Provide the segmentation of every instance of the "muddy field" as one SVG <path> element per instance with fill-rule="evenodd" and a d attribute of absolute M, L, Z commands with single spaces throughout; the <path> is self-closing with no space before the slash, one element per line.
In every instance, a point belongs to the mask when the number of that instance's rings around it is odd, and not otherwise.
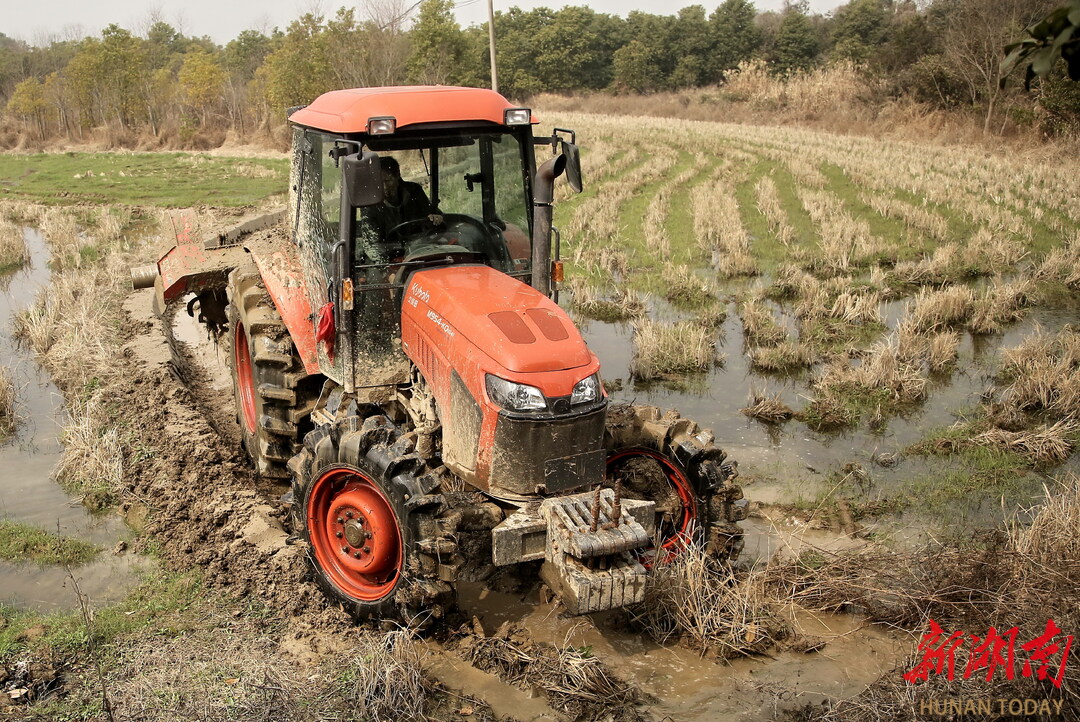
<path fill-rule="evenodd" d="M 592 191 L 563 203 L 558 215 L 577 278 L 561 301 L 578 316 L 614 397 L 675 408 L 712 429 L 740 464 L 754 517 L 746 522 L 747 551 L 735 572 L 695 559 L 656 575 L 646 609 L 568 619 L 527 574 L 463 588 L 447 621 L 422 634 L 355 626 L 311 584 L 279 499 L 286 487 L 257 478 L 241 452 L 228 372 L 220 348 L 178 308 L 164 320 L 152 317 L 149 293 L 124 289 L 127 266 L 148 262 L 179 217 L 198 217 L 201 233 L 237 221 L 237 211 L 199 210 L 161 214 L 149 208 L 68 210 L 9 204 L 6 222 L 43 231 L 25 233 L 32 272 L 7 283 L 13 326 L 4 330 L 5 365 L 22 369 L 23 422 L 0 452 L 19 474 L 5 474 L 4 513 L 88 539 L 104 549 L 93 565 L 73 569 L 0 566 L 6 606 L 0 619 L 0 714 L 14 719 L 259 719 L 751 720 L 916 718 L 920 697 L 999 696 L 1061 700 L 1056 719 L 1078 719 L 1074 672 L 1060 689 L 1021 678 L 1005 686 L 932 682 L 931 692 L 917 692 L 901 679 L 928 618 L 977 634 L 1018 625 L 1025 635 L 1054 617 L 1068 634 L 1077 615 L 1076 482 L 1068 479 L 1076 430 L 1056 373 L 1073 373 L 1075 198 L 1034 169 L 1020 191 L 994 184 L 1004 159 L 956 150 L 957 162 L 983 186 L 940 192 L 929 185 L 892 193 L 893 203 L 858 201 L 873 231 L 830 230 L 829 222 L 859 225 L 851 208 L 857 185 L 877 188 L 860 141 L 804 132 L 774 132 L 768 139 L 709 124 L 681 124 L 653 158 L 625 148 L 642 124 L 566 118 L 592 146 Z M 699 371 L 646 364 L 647 321 L 704 334 L 706 361 Z M 973 272 L 965 252 L 985 216 L 1002 259 L 990 272 Z M 907 341 L 917 361 L 898 351 L 905 318 L 931 318 L 948 299 L 921 300 L 960 287 L 960 315 L 924 323 Z M 1025 403 L 1014 382 L 1033 368 L 1049 372 L 1048 401 Z M 63 426 L 62 491 L 48 478 L 59 453 L 51 428 Z M 835 401 L 840 423 L 823 423 L 815 401 Z M 932 369 L 931 344 L 943 333 L 946 362 Z M 790 349 L 797 360 L 767 361 L 762 350 Z M 776 402 L 751 419 L 749 397 Z M 912 199 L 916 193 L 933 199 L 927 220 Z M 848 204 L 849 221 L 823 194 L 831 192 Z M 1002 436 L 1044 431 L 1061 422 L 1057 437 Z M 1039 513 L 1045 483 L 1052 498 L 1066 500 Z M 1028 290 L 1018 294 L 995 290 L 1031 278 Z M 997 329 L 984 333 L 972 325 L 997 318 Z M 22 610 L 71 608 L 46 617 Z M 1002 193 L 984 208 L 971 198 Z M 86 515 L 80 501 L 107 511 Z"/>

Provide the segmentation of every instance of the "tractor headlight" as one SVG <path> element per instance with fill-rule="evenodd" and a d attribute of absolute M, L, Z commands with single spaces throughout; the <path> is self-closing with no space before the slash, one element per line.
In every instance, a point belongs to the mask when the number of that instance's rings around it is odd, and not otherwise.
<path fill-rule="evenodd" d="M 491 399 L 504 408 L 516 411 L 546 410 L 547 402 L 540 390 L 535 387 L 510 381 L 488 374 L 486 378 L 486 390 Z"/>
<path fill-rule="evenodd" d="M 531 123 L 531 110 L 528 108 L 511 108 L 504 111 L 504 121 L 506 125 L 527 125 Z"/>
<path fill-rule="evenodd" d="M 600 393 L 600 384 L 598 374 L 594 374 L 576 383 L 571 393 L 571 405 L 575 405 L 580 403 L 596 401 L 599 397 Z"/>

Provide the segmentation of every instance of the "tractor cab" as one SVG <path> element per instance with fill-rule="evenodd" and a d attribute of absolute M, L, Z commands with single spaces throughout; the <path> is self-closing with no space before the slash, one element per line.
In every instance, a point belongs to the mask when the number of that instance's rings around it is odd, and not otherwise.
<path fill-rule="evenodd" d="M 569 177 L 581 186 L 576 147 L 561 137 L 533 138 L 531 111 L 511 106 L 501 95 L 485 89 L 438 87 L 380 88 L 331 92 L 291 114 L 294 146 L 290 206 L 293 234 L 309 273 L 321 282 L 308 285 L 311 305 L 319 317 L 319 367 L 352 393 L 408 382 L 410 365 L 399 345 L 401 307 L 410 276 L 417 270 L 448 265 L 484 265 L 550 294 L 551 181 L 571 163 Z M 536 172 L 535 148 L 540 144 L 562 151 Z M 353 362 L 358 355 L 365 359 L 362 369 Z"/>

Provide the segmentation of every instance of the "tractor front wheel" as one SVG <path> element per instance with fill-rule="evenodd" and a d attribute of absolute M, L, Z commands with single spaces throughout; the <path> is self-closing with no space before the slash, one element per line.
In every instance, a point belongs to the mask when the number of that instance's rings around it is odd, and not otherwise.
<path fill-rule="evenodd" d="M 661 561 L 676 554 L 688 544 L 702 544 L 717 558 L 734 561 L 743 547 L 742 533 L 736 522 L 746 517 L 746 505 L 740 487 L 733 484 L 738 468 L 714 442 L 711 432 L 699 429 L 696 423 L 673 411 L 663 415 L 657 407 L 613 404 L 608 411 L 605 441 L 608 452 L 606 472 L 608 486 L 619 483 L 625 498 L 652 501 L 656 504 L 655 550 L 647 559 Z"/>
<path fill-rule="evenodd" d="M 441 616 L 453 590 L 448 583 L 460 562 L 452 528 L 445 517 L 445 499 L 438 493 L 441 477 L 427 469 L 422 459 L 415 453 L 413 437 L 404 435 L 385 415 L 377 414 L 365 418 L 349 417 L 335 425 L 321 427 L 305 435 L 302 451 L 288 462 L 293 475 L 292 498 L 292 525 L 307 550 L 307 558 L 315 581 L 329 598 L 341 604 L 356 620 L 378 618 L 423 626 Z"/>

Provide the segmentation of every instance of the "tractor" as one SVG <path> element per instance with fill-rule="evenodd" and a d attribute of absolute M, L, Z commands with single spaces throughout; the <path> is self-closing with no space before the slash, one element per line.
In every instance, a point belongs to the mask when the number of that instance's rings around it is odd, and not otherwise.
<path fill-rule="evenodd" d="M 747 504 L 736 484 L 737 467 L 693 421 L 650 407 L 610 403 L 596 357 L 556 298 L 563 271 L 552 216 L 555 180 L 562 175 L 580 193 L 581 167 L 574 131 L 555 129 L 549 136 L 534 135 L 535 115 L 488 89 L 434 86 L 364 88 L 329 92 L 289 113 L 292 155 L 288 206 L 199 242 L 188 227 L 177 232 L 175 245 L 153 265 L 132 271 L 136 287 L 155 286 L 155 311 L 175 310 L 184 298 L 228 348 L 240 435 L 258 474 L 287 482 L 293 542 L 302 547 L 320 588 L 357 618 L 436 619 L 453 601 L 454 583 L 485 580 L 501 568 L 530 563 L 571 615 L 588 613 L 642 602 L 647 570 L 696 543 L 723 559 L 738 555 Z"/>

